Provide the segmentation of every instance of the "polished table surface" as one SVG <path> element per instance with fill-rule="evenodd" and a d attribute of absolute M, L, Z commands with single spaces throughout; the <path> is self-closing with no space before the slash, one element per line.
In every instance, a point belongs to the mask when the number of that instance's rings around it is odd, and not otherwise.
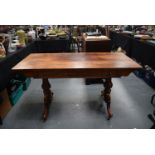
<path fill-rule="evenodd" d="M 136 69 L 141 68 L 141 66 L 128 57 L 122 53 L 115 53 L 103 52 L 99 53 L 95 52 L 96 53 L 39 53 L 31 54 L 24 59 L 20 62 L 14 67 L 13 66 L 13 70 L 19 71 L 19 72 L 31 77 L 42 78 L 50 77 L 53 78 L 69 78 L 73 77 L 77 78 L 92 77 L 104 77 L 104 74 L 112 74 L 113 76 L 117 76 L 128 75 L 128 74 Z"/>
<path fill-rule="evenodd" d="M 44 79 L 43 80 L 42 86 L 44 94 L 44 109 L 43 116 L 44 120 L 46 120 L 48 115 L 49 107 L 53 94 L 50 90 L 50 85 L 48 79 L 49 78 L 85 78 L 89 77 L 94 78 L 103 78 L 105 79 L 104 84 L 104 88 L 105 88 L 101 95 L 102 95 L 104 99 L 107 104 L 107 108 L 108 118 L 110 119 L 112 116 L 110 105 L 111 100 L 110 99 L 110 94 L 112 86 L 112 83 L 111 78 L 114 77 L 126 76 L 128 75 L 133 71 L 141 68 L 141 66 L 128 57 L 122 53 L 96 52 L 92 52 L 88 53 L 83 52 L 85 53 L 37 53 L 31 54 L 24 59 L 11 69 L 13 70 L 13 71 L 21 73 L 29 77 L 40 78 Z"/>

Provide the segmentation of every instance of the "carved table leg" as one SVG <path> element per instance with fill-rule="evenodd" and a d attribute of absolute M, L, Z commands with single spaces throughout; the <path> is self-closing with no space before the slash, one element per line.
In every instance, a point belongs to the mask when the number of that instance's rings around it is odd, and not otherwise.
<path fill-rule="evenodd" d="M 44 95 L 44 107 L 43 116 L 43 120 L 46 120 L 48 116 L 49 108 L 52 98 L 53 94 L 53 92 L 51 92 L 50 87 L 51 87 L 49 82 L 47 78 L 43 78 L 42 81 L 42 87 Z"/>
<path fill-rule="evenodd" d="M 107 104 L 107 110 L 108 116 L 108 120 L 112 117 L 111 106 L 110 107 L 111 100 L 111 96 L 110 95 L 112 86 L 113 86 L 111 78 L 106 78 L 104 83 L 103 83 L 105 88 L 101 93 L 101 94 L 104 98 L 104 100 Z"/>

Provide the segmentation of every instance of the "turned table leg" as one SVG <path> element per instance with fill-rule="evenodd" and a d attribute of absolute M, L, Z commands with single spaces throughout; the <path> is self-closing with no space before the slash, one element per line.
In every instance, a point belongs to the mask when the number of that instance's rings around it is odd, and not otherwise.
<path fill-rule="evenodd" d="M 43 78 L 42 81 L 42 87 L 44 95 L 44 107 L 43 116 L 43 120 L 46 120 L 48 116 L 49 111 L 49 107 L 52 99 L 53 93 L 52 91 L 51 93 L 50 87 L 51 87 L 49 82 L 47 78 Z"/>
<path fill-rule="evenodd" d="M 108 120 L 112 117 L 112 113 L 110 103 L 111 105 L 111 94 L 110 96 L 112 86 L 113 86 L 111 78 L 106 78 L 103 84 L 104 84 L 105 89 L 101 92 L 101 94 L 104 98 L 104 100 L 107 104 L 107 110 L 108 116 Z"/>

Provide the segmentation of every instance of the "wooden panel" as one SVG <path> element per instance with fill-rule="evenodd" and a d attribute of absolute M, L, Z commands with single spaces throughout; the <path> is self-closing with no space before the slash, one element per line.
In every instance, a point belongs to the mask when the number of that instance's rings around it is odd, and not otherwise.
<path fill-rule="evenodd" d="M 14 67 L 13 68 L 14 71 L 17 71 L 27 75 L 27 76 L 40 77 L 55 77 L 53 78 L 60 77 L 103 77 L 103 74 L 110 74 L 114 76 L 128 75 L 131 72 L 136 69 L 138 69 L 142 67 L 122 53 L 110 53 L 108 52 L 104 53 L 100 52 L 100 53 L 96 52 L 94 53 L 47 53 L 31 54 L 27 57 L 24 59 Z"/>

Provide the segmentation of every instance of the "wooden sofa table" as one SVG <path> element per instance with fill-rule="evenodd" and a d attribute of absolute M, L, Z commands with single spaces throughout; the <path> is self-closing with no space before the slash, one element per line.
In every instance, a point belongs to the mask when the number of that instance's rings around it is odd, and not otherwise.
<path fill-rule="evenodd" d="M 50 84 L 48 80 L 48 78 L 103 78 L 105 79 L 104 86 L 104 91 L 101 92 L 102 97 L 103 95 L 104 100 L 107 104 L 107 108 L 108 118 L 109 120 L 112 116 L 111 107 L 110 105 L 111 101 L 110 94 L 112 86 L 112 82 L 111 78 L 113 77 L 117 77 L 126 76 L 130 74 L 133 71 L 141 68 L 141 66 L 128 57 L 122 53 L 97 52 L 89 53 L 84 53 L 37 53 L 31 54 L 29 55 L 15 66 L 11 69 L 15 72 L 21 73 L 27 76 L 28 77 L 38 78 L 42 78 L 42 87 L 44 95 L 44 104 L 43 119 L 46 120 L 48 116 L 49 108 L 53 94 L 50 90 Z"/>

